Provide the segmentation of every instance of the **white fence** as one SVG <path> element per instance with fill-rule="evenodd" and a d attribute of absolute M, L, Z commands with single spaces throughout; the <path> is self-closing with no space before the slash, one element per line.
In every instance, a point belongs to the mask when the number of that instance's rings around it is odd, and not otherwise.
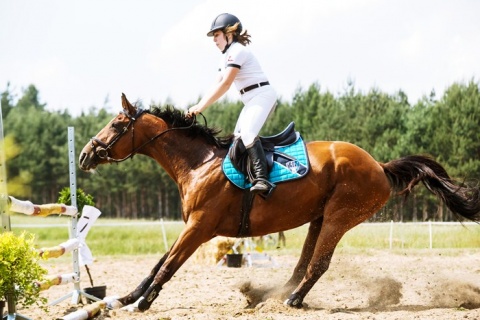
<path fill-rule="evenodd" d="M 364 223 L 359 226 L 372 227 L 377 227 L 389 230 L 388 235 L 388 245 L 390 249 L 397 247 L 402 247 L 413 239 L 409 239 L 408 229 L 415 226 L 422 227 L 423 230 L 414 232 L 416 235 L 422 239 L 428 239 L 428 248 L 431 249 L 435 248 L 435 241 L 434 237 L 436 233 L 440 233 L 438 227 L 462 227 L 466 228 L 466 232 L 471 231 L 478 232 L 480 229 L 480 224 L 473 222 L 434 222 L 430 221 L 426 222 L 399 222 L 389 221 L 391 222 L 377 223 Z"/>

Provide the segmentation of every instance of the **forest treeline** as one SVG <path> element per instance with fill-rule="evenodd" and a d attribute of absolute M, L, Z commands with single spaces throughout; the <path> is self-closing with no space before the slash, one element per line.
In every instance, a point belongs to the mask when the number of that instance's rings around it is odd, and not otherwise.
<path fill-rule="evenodd" d="M 276 110 L 261 132 L 263 136 L 279 133 L 293 120 L 306 141 L 319 140 L 339 140 L 351 142 L 363 148 L 381 163 L 412 154 L 429 154 L 445 167 L 451 176 L 466 183 L 474 183 L 480 176 L 480 85 L 473 79 L 468 82 L 451 84 L 439 98 L 433 92 L 412 104 L 404 92 L 386 93 L 375 87 L 367 92 L 358 91 L 353 84 L 348 84 L 343 92 L 334 94 L 315 83 L 306 88 L 298 88 L 290 101 L 278 101 Z M 24 89 L 20 97 L 14 97 L 9 85 L 1 94 L 2 114 L 5 139 L 13 142 L 6 145 L 10 155 L 7 164 L 9 194 L 36 203 L 49 203 L 57 201 L 60 190 L 69 185 L 67 130 L 69 126 L 75 127 L 75 151 L 77 156 L 85 144 L 121 110 L 121 106 L 93 108 L 74 117 L 67 111 L 48 111 L 45 103 L 40 102 L 38 89 L 33 84 Z M 136 156 L 132 159 L 116 165 L 106 165 L 99 167 L 96 175 L 77 170 L 77 186 L 92 195 L 97 206 L 105 217 L 159 219 L 180 219 L 180 204 L 177 187 L 160 166 L 151 159 L 144 156 Z M 370 220 L 376 221 L 446 221 L 455 220 L 451 213 L 420 185 L 407 201 L 400 197 L 395 197 Z M 222 128 L 222 136 L 232 132 L 242 106 L 240 102 L 224 99 L 208 109 L 204 114 L 209 126 Z"/>

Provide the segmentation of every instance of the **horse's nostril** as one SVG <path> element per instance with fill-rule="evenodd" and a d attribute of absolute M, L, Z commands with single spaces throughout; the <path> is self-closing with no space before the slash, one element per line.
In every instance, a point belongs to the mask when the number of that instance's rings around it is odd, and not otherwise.
<path fill-rule="evenodd" d="M 81 153 L 79 158 L 79 162 L 81 165 L 86 156 L 86 153 Z"/>
<path fill-rule="evenodd" d="M 84 152 L 82 152 L 79 157 L 79 165 L 80 169 L 85 170 L 87 170 L 89 166 L 88 159 L 88 153 Z"/>

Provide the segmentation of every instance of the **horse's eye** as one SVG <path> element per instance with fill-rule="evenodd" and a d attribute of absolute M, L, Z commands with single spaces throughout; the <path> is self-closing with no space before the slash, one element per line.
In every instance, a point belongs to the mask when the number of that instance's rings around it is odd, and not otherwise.
<path fill-rule="evenodd" d="M 122 128 L 122 127 L 121 123 L 117 122 L 113 122 L 111 125 L 113 129 L 114 129 L 118 132 L 120 132 Z"/>

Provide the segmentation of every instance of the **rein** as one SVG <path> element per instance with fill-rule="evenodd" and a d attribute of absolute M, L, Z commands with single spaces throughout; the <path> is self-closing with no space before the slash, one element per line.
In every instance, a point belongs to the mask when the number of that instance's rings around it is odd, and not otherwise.
<path fill-rule="evenodd" d="M 139 108 L 134 116 L 131 115 L 125 111 L 121 111 L 125 116 L 129 118 L 129 123 L 120 131 L 112 138 L 110 142 L 106 143 L 102 141 L 95 136 L 91 138 L 90 142 L 93 153 L 99 158 L 107 161 L 110 163 L 114 162 L 117 163 L 122 162 L 128 159 L 133 157 L 140 149 L 151 143 L 157 139 L 161 136 L 171 131 L 178 130 L 185 130 L 191 128 L 196 122 L 196 115 L 193 115 L 192 123 L 186 127 L 173 127 L 161 132 L 154 136 L 144 143 L 137 147 L 134 147 L 134 124 L 137 119 L 145 113 L 144 109 Z M 132 151 L 128 155 L 121 159 L 116 159 L 109 156 L 109 150 L 111 150 L 113 146 L 125 133 L 129 131 L 131 125 L 132 139 Z M 204 115 L 200 113 L 203 118 L 206 126 L 207 122 Z M 96 142 L 97 146 L 93 143 Z"/>

